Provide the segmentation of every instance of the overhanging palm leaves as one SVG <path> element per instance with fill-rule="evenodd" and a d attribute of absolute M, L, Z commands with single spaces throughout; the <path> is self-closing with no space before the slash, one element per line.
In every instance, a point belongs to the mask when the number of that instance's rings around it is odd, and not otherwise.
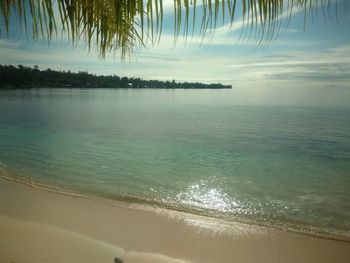
<path fill-rule="evenodd" d="M 132 51 L 136 45 L 144 45 L 148 40 L 153 43 L 159 39 L 162 28 L 164 10 L 163 5 L 164 0 L 1 0 L 1 11 L 6 33 L 10 31 L 10 21 L 14 14 L 18 15 L 21 26 L 30 35 L 34 38 L 41 36 L 51 39 L 53 34 L 57 34 L 61 31 L 69 36 L 74 44 L 79 39 L 83 39 L 89 48 L 95 42 L 102 56 L 111 51 L 120 50 L 123 58 Z M 305 15 L 309 10 L 313 10 L 319 4 L 327 9 L 334 0 L 203 0 L 173 0 L 174 10 L 174 32 L 176 38 L 182 30 L 185 36 L 198 25 L 200 34 L 204 35 L 209 29 L 215 28 L 219 17 L 223 19 L 227 18 L 232 22 L 239 11 L 244 20 L 251 30 L 259 29 L 258 37 L 266 37 L 271 39 L 281 26 L 279 22 L 284 14 L 291 14 L 294 8 L 301 8 L 305 10 Z"/>

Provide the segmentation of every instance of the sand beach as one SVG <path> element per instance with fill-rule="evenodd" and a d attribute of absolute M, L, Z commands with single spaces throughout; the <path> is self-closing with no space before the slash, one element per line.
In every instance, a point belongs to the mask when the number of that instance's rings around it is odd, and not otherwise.
<path fill-rule="evenodd" d="M 96 262 L 113 262 L 116 257 L 127 263 L 146 262 L 244 262 L 350 262 L 350 242 L 333 240 L 238 223 L 227 223 L 212 219 L 179 212 L 167 211 L 163 209 L 148 208 L 127 204 L 61 194 L 1 178 L 0 183 L 0 262 L 16 263 L 67 262 L 83 263 Z"/>

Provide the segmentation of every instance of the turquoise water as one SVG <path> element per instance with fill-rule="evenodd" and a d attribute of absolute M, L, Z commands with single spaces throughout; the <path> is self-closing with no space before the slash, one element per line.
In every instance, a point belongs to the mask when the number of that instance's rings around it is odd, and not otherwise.
<path fill-rule="evenodd" d="M 25 91 L 0 91 L 0 165 L 6 173 L 28 180 L 87 194 L 150 204 L 212 216 L 280 227 L 341 237 L 350 239 L 350 89 L 322 88 L 272 88 L 236 88 L 229 90 L 85 90 L 46 89 Z"/>

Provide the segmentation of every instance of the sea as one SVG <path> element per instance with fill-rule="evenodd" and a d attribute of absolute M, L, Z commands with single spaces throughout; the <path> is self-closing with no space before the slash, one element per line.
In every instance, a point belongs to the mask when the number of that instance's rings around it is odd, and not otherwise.
<path fill-rule="evenodd" d="M 69 192 L 195 214 L 220 220 L 235 221 L 348 240 L 350 239 L 350 89 L 330 86 L 318 87 L 234 87 L 230 90 L 133 89 L 54 89 L 0 90 L 0 174 L 34 184 L 49 186 Z"/>

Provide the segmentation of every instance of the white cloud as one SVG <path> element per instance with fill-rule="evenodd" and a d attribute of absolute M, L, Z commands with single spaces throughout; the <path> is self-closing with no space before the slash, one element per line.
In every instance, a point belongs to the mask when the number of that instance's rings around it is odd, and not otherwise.
<path fill-rule="evenodd" d="M 314 82 L 331 80 L 335 84 L 343 84 L 350 80 L 350 44 L 325 50 L 313 51 L 293 51 L 289 50 L 279 51 L 258 51 L 252 47 L 250 52 L 241 54 L 235 52 L 235 55 L 215 52 L 208 52 L 208 47 L 199 48 L 198 42 L 185 44 L 183 39 L 174 49 L 172 36 L 166 36 L 159 46 L 149 50 L 138 51 L 135 58 L 128 62 L 120 62 L 119 56 L 107 56 L 105 60 L 99 60 L 96 50 L 89 53 L 80 47 L 76 48 L 58 48 L 54 45 L 50 47 L 24 48 L 26 43 L 7 40 L 0 40 L 1 63 L 8 64 L 38 65 L 42 68 L 50 67 L 51 69 L 80 71 L 85 70 L 99 74 L 113 74 L 140 77 L 147 79 L 153 79 L 185 81 L 220 82 L 228 84 L 237 83 L 249 83 L 258 82 L 262 85 L 266 82 L 281 80 L 287 80 L 291 82 L 295 80 L 303 80 L 305 84 Z M 296 45 L 292 40 L 288 45 Z M 239 46 L 228 49 L 236 49 L 240 50 Z M 213 41 L 222 44 L 221 40 Z M 282 41 L 281 46 L 288 44 Z"/>
<path fill-rule="evenodd" d="M 241 61 L 231 64 L 230 68 L 240 72 L 240 78 L 250 79 L 273 80 L 283 80 L 294 81 L 301 80 L 305 82 L 305 84 L 315 82 L 331 83 L 334 85 L 346 85 L 350 79 L 350 45 L 318 51 L 293 51 L 277 52 L 269 56 L 263 56 L 246 61 Z"/>

